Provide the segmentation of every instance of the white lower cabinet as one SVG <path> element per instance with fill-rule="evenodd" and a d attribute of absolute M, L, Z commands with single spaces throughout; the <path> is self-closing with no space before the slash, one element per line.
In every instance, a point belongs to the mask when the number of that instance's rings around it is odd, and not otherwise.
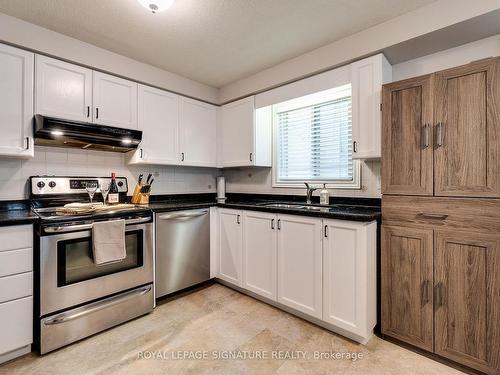
<path fill-rule="evenodd" d="M 252 211 L 245 211 L 243 217 L 243 287 L 257 294 L 275 301 L 277 300 L 277 233 L 276 226 L 278 217 L 274 214 Z"/>
<path fill-rule="evenodd" d="M 30 351 L 30 346 L 32 342 L 33 320 L 33 265 L 33 232 L 32 225 L 11 226 L 0 227 L 0 349 L 0 363 L 4 362 Z"/>
<path fill-rule="evenodd" d="M 323 220 L 324 229 L 323 252 L 323 320 L 347 332 L 360 336 L 359 340 L 363 341 L 370 337 L 376 322 L 376 234 L 377 225 L 375 222 L 368 223 L 337 220 Z"/>
<path fill-rule="evenodd" d="M 321 240 L 322 236 L 321 229 L 322 219 L 288 215 L 279 215 L 277 224 L 278 232 L 278 302 L 314 317 L 321 319 L 322 315 L 322 255 Z"/>
<path fill-rule="evenodd" d="M 367 342 L 372 335 L 376 320 L 376 258 L 377 222 L 358 222 L 316 218 L 293 215 L 283 215 L 254 211 L 246 211 L 218 208 L 216 215 L 216 238 L 212 241 L 216 249 L 213 254 L 217 260 L 214 275 L 219 278 L 259 296 L 265 297 L 267 301 L 275 301 L 277 307 L 286 307 L 289 312 L 295 311 L 305 318 L 361 343 Z"/>
<path fill-rule="evenodd" d="M 242 286 L 242 247 L 243 243 L 242 228 L 242 212 L 238 210 L 224 209 L 219 209 L 218 235 L 219 239 L 218 270 L 218 277 L 226 281 L 239 286 Z"/>

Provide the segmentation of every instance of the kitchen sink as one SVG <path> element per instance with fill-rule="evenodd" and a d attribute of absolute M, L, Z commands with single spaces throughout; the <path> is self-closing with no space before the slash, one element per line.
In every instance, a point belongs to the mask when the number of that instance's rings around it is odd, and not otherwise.
<path fill-rule="evenodd" d="M 277 208 L 296 209 L 314 211 L 329 211 L 331 207 L 324 207 L 309 205 L 300 204 L 280 203 L 267 203 L 261 205 L 265 207 Z"/>

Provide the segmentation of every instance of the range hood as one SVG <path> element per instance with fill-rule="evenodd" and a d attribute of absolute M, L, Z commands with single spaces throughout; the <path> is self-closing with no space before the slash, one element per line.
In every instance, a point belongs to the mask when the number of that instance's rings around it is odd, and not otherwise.
<path fill-rule="evenodd" d="M 127 152 L 137 148 L 142 138 L 142 131 L 99 125 L 91 123 L 72 121 L 42 116 L 37 114 L 34 119 L 34 130 L 35 144 L 38 145 L 64 147 L 74 147 L 84 149 L 90 149 L 117 152 Z"/>

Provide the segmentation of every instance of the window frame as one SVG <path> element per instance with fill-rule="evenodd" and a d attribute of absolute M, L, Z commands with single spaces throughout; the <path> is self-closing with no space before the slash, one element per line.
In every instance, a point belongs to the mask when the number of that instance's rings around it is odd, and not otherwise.
<path fill-rule="evenodd" d="M 353 176 L 352 180 L 315 180 L 311 179 L 301 180 L 279 180 L 278 175 L 279 166 L 278 157 L 279 152 L 278 137 L 278 128 L 277 113 L 281 103 L 272 105 L 272 188 L 304 188 L 304 181 L 313 185 L 320 184 L 326 184 L 326 188 L 337 189 L 353 189 L 351 190 L 361 189 L 361 164 L 360 160 L 354 159 L 352 160 Z M 306 105 L 310 105 L 315 104 L 308 101 Z M 296 98 L 285 102 L 290 102 L 300 98 Z M 281 105 L 286 108 L 288 105 Z"/>

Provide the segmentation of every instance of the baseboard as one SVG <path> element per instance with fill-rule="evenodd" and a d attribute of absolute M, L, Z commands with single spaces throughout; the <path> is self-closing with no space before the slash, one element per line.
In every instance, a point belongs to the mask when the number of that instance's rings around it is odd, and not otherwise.
<path fill-rule="evenodd" d="M 19 357 L 27 354 L 31 352 L 31 344 L 25 346 L 6 353 L 0 355 L 0 364 L 2 364 L 9 361 Z"/>

